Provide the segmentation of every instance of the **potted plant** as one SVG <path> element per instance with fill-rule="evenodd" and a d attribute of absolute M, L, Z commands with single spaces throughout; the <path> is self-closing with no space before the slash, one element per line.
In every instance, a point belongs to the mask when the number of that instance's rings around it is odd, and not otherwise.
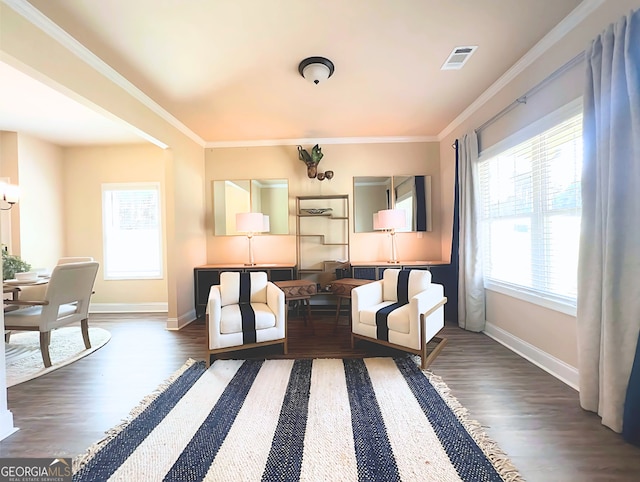
<path fill-rule="evenodd" d="M 6 280 L 15 278 L 15 273 L 23 272 L 27 272 L 31 269 L 31 265 L 23 260 L 17 255 L 12 255 L 7 252 L 5 247 L 2 251 L 2 257 L 3 279 Z"/>

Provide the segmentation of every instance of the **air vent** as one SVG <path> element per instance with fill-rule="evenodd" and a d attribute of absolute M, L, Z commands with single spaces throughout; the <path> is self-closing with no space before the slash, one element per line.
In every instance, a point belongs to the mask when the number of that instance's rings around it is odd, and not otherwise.
<path fill-rule="evenodd" d="M 477 48 L 477 46 L 463 46 L 454 48 L 453 50 L 443 65 L 442 64 L 441 70 L 456 70 L 461 69 L 468 60 L 473 53 Z"/>

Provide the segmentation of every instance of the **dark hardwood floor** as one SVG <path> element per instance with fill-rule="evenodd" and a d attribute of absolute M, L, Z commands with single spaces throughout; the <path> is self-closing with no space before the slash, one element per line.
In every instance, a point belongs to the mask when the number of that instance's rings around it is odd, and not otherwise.
<path fill-rule="evenodd" d="M 580 408 L 576 391 L 484 335 L 467 332 L 455 326 L 447 326 L 443 333 L 450 341 L 430 369 L 447 383 L 452 393 L 510 457 L 527 481 L 640 481 L 640 449 L 625 443 L 619 435 L 602 426 L 599 417 Z M 90 324 L 108 329 L 113 336 L 109 343 L 86 358 L 39 378 L 8 389 L 8 403 L 19 431 L 0 442 L 0 457 L 74 457 L 103 437 L 105 431 L 121 422 L 136 405 L 189 358 L 205 360 L 205 321 L 197 320 L 178 332 L 166 331 L 163 316 L 138 314 L 109 315 L 91 315 Z M 291 317 L 289 324 L 289 357 L 334 357 L 391 355 L 394 351 L 361 341 L 351 351 L 346 317 L 341 318 L 342 325 L 335 331 L 333 313 L 315 313 L 314 329 L 304 325 L 299 317 Z M 282 357 L 280 346 L 231 354 L 236 356 Z"/>

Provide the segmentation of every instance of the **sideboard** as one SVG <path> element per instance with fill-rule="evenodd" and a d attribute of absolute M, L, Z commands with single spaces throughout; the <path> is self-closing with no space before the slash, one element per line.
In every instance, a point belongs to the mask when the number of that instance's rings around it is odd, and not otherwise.
<path fill-rule="evenodd" d="M 267 273 L 267 276 L 270 281 L 282 281 L 291 280 L 296 278 L 296 266 L 288 264 L 258 264 L 250 266 L 242 264 L 211 264 L 200 266 L 194 268 L 194 292 L 196 316 L 200 317 L 205 314 L 208 297 L 211 286 L 219 284 L 221 272 L 226 271 L 242 272 L 263 271 Z"/>
<path fill-rule="evenodd" d="M 418 269 L 434 271 L 434 267 L 447 265 L 450 263 L 443 261 L 402 261 L 398 263 L 394 263 L 383 261 L 375 261 L 373 262 L 351 262 L 352 272 L 352 278 L 376 280 L 382 279 L 384 270 L 388 268 L 403 269 Z"/>

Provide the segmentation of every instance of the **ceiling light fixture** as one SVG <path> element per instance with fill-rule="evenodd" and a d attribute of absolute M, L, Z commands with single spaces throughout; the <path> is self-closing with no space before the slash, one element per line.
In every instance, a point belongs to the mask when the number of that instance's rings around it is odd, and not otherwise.
<path fill-rule="evenodd" d="M 329 60 L 323 57 L 316 57 L 307 58 L 300 62 L 298 69 L 301 76 L 317 85 L 321 82 L 327 79 L 333 75 L 335 68 L 333 63 Z"/>

